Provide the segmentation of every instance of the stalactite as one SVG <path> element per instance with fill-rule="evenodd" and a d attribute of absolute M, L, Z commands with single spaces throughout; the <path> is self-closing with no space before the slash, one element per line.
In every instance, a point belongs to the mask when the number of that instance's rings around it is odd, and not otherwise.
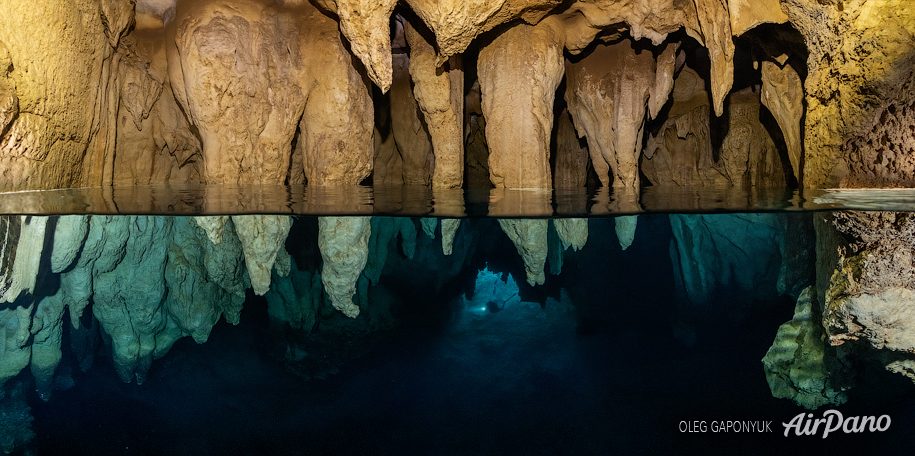
<path fill-rule="evenodd" d="M 350 318 L 356 318 L 361 310 L 353 301 L 353 297 L 356 293 L 356 283 L 366 264 L 368 255 L 368 244 L 371 231 L 371 217 L 320 217 L 318 235 L 319 247 L 324 263 L 321 275 L 324 286 L 333 306 Z"/>
<path fill-rule="evenodd" d="M 489 148 L 489 166 L 491 181 L 497 187 L 520 189 L 525 188 L 550 188 L 552 184 L 549 160 L 550 144 L 553 122 L 553 105 L 555 94 L 563 75 L 563 49 L 565 37 L 555 25 L 545 22 L 536 26 L 516 25 L 496 37 L 479 52 L 478 71 L 482 97 L 482 106 L 486 122 L 486 137 Z"/>
<path fill-rule="evenodd" d="M 454 56 L 443 65 L 438 64 L 435 50 L 430 42 L 408 22 L 404 21 L 405 35 L 410 48 L 410 72 L 414 85 L 414 93 L 418 104 L 421 109 L 434 146 L 435 156 L 433 183 L 434 187 L 459 188 L 463 185 L 464 161 L 463 133 L 464 112 L 464 77 L 460 56 Z"/>

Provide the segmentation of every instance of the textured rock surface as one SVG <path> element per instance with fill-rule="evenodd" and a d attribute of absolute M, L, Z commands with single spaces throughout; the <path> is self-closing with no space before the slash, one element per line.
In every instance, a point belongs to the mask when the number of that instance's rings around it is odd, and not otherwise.
<path fill-rule="evenodd" d="M 289 216 L 267 215 L 249 215 L 247 216 L 233 216 L 232 221 L 243 249 L 248 272 L 254 292 L 259 295 L 263 295 L 269 290 L 272 271 L 278 254 L 283 248 L 293 222 Z"/>
<path fill-rule="evenodd" d="M 486 122 L 486 137 L 489 148 L 489 167 L 491 183 L 497 187 L 514 188 L 550 188 L 552 183 L 549 159 L 555 94 L 563 75 L 563 52 L 564 38 L 554 25 L 543 23 L 537 26 L 516 25 L 502 33 L 481 50 L 477 64 L 482 97 L 482 107 Z"/>
<path fill-rule="evenodd" d="M 676 78 L 672 94 L 673 101 L 666 120 L 656 134 L 650 134 L 640 168 L 652 185 L 723 185 L 727 183 L 725 176 L 716 168 L 713 154 L 709 121 L 710 103 L 704 82 L 698 74 L 689 67 L 684 67 Z"/>
<path fill-rule="evenodd" d="M 822 216 L 817 221 L 817 283 L 818 293 L 824 303 L 823 322 L 830 342 L 834 345 L 850 344 L 871 349 L 890 359 L 887 367 L 894 372 L 910 375 L 904 365 L 915 357 L 915 309 L 911 304 L 915 298 L 915 292 L 912 288 L 915 272 L 912 259 L 915 242 L 915 217 L 908 213 L 876 212 L 841 212 Z"/>
<path fill-rule="evenodd" d="M 293 141 L 298 127 L 301 136 L 297 142 L 308 182 L 315 184 L 342 183 L 357 184 L 371 173 L 373 152 L 373 110 L 364 73 L 354 66 L 353 58 L 340 40 L 336 22 L 307 3 L 276 7 L 269 3 L 234 0 L 179 3 L 170 33 L 176 45 L 168 51 L 170 80 L 178 100 L 200 133 L 202 141 L 206 183 L 282 183 L 289 177 Z"/>
<path fill-rule="evenodd" d="M 463 130 L 464 114 L 464 76 L 460 57 L 455 56 L 442 65 L 437 64 L 435 50 L 423 35 L 407 22 L 404 22 L 407 42 L 410 48 L 410 72 L 414 85 L 415 98 L 421 110 L 433 144 L 435 153 L 433 183 L 434 187 L 457 188 L 463 185 L 464 158 Z"/>
<path fill-rule="evenodd" d="M 108 78 L 115 73 L 112 62 L 115 48 L 133 20 L 133 2 L 116 0 L 54 0 L 37 3 L 24 0 L 10 0 L 3 4 L 4 13 L 0 19 L 0 125 L 0 188 L 54 188 L 101 184 L 101 164 L 108 149 L 106 123 L 115 110 L 115 100 L 107 86 Z"/>
<path fill-rule="evenodd" d="M 356 283 L 366 264 L 369 252 L 369 238 L 371 234 L 371 217 L 320 217 L 319 222 L 318 243 L 324 263 L 321 275 L 325 290 L 333 306 L 349 317 L 354 318 L 360 314 L 360 308 L 352 301 L 356 291 Z"/>
<path fill-rule="evenodd" d="M 775 340 L 762 361 L 765 369 L 767 382 L 774 397 L 790 399 L 810 411 L 826 405 L 840 405 L 846 402 L 847 398 L 840 385 L 844 380 L 833 350 L 826 346 L 823 329 L 815 311 L 815 289 L 811 287 L 804 290 L 797 302 L 793 319 L 779 327 Z"/>
<path fill-rule="evenodd" d="M 906 0 L 893 0 L 878 2 L 855 0 L 843 2 L 817 2 L 810 0 L 781 0 L 782 6 L 792 25 L 803 35 L 809 51 L 805 84 L 807 107 L 804 142 L 807 153 L 804 169 L 804 185 L 809 187 L 850 186 L 899 186 L 915 184 L 915 165 L 911 162 L 913 137 L 911 127 L 915 125 L 915 112 L 912 108 L 915 79 L 915 56 L 912 51 L 915 40 L 915 12 Z"/>
<path fill-rule="evenodd" d="M 575 251 L 581 250 L 587 242 L 589 232 L 588 227 L 588 219 L 572 218 L 564 218 L 560 219 L 554 219 L 553 223 L 558 236 L 562 244 L 563 250 L 571 248 Z"/>
<path fill-rule="evenodd" d="M 577 62 L 567 64 L 567 81 L 566 100 L 580 136 L 587 138 L 593 166 L 604 186 L 638 188 L 640 184 L 639 173 L 639 162 L 642 146 L 642 134 L 647 112 L 649 93 L 655 82 L 655 60 L 650 51 L 637 51 L 629 39 L 612 45 L 599 45 L 587 56 Z"/>
<path fill-rule="evenodd" d="M 579 139 L 568 110 L 563 112 L 559 116 L 556 128 L 555 149 L 556 155 L 553 170 L 553 186 L 558 189 L 580 189 L 586 186 L 588 174 L 589 153 L 587 145 Z"/>
<path fill-rule="evenodd" d="M 24 292 L 30 293 L 34 291 L 45 242 L 46 217 L 8 216 L 0 216 L 0 303 L 12 303 Z"/>
<path fill-rule="evenodd" d="M 514 244 L 523 261 L 527 282 L 531 285 L 542 285 L 545 281 L 545 267 L 548 251 L 548 224 L 547 220 L 523 219 L 498 219 L 499 224 L 504 232 Z"/>
<path fill-rule="evenodd" d="M 719 165 L 730 184 L 754 187 L 770 186 L 776 188 L 784 188 L 786 184 L 784 168 L 775 145 L 759 119 L 760 99 L 759 93 L 749 88 L 731 94 L 728 101 L 729 110 L 728 125 L 728 132 L 723 141 L 718 159 Z"/>
<path fill-rule="evenodd" d="M 674 102 L 666 120 L 656 135 L 650 135 L 641 169 L 651 183 L 655 185 L 702 186 L 763 186 L 778 187 L 785 185 L 785 170 L 777 149 L 769 134 L 760 121 L 760 95 L 751 88 L 732 93 L 728 100 L 728 129 L 717 155 L 713 151 L 711 133 L 707 115 L 709 109 L 708 100 L 701 78 L 688 67 L 682 70 L 676 81 L 673 96 Z"/>
<path fill-rule="evenodd" d="M 795 177 L 799 179 L 801 175 L 801 163 L 803 151 L 803 146 L 801 134 L 802 120 L 804 113 L 804 102 L 802 81 L 796 71 L 787 61 L 781 65 L 776 61 L 766 61 L 761 63 L 762 85 L 762 103 L 772 113 L 779 125 L 784 137 L 791 166 Z"/>
<path fill-rule="evenodd" d="M 674 238 L 672 242 L 671 252 L 677 282 L 684 290 L 689 301 L 696 304 L 708 303 L 715 293 L 737 293 L 745 299 L 774 297 L 778 292 L 778 281 L 781 265 L 781 249 L 772 249 L 784 241 L 784 231 L 776 216 L 771 214 L 729 214 L 725 215 L 671 215 L 670 220 Z"/>

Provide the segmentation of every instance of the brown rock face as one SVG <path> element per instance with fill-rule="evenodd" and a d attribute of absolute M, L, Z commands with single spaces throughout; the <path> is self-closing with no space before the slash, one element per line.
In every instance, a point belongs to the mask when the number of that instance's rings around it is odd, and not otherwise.
<path fill-rule="evenodd" d="M 672 95 L 673 103 L 668 113 L 667 119 L 657 133 L 650 136 L 645 151 L 641 166 L 643 172 L 652 185 L 721 185 L 726 183 L 723 174 L 715 169 L 709 126 L 710 104 L 704 82 L 698 74 L 688 67 L 684 67 L 676 78 Z"/>
<path fill-rule="evenodd" d="M 655 63 L 653 55 L 648 51 L 637 51 L 630 40 L 624 40 L 612 45 L 598 45 L 593 52 L 581 60 L 567 65 L 567 83 L 566 100 L 580 136 L 587 137 L 593 165 L 603 186 L 638 188 L 640 183 L 638 168 L 642 145 L 642 136 L 650 90 L 655 85 Z"/>
<path fill-rule="evenodd" d="M 556 154 L 553 175 L 555 188 L 581 188 L 586 187 L 589 157 L 588 147 L 580 141 L 568 111 L 564 111 L 559 115 L 556 136 Z"/>
<path fill-rule="evenodd" d="M 116 119 L 116 140 L 111 158 L 112 164 L 106 163 L 105 182 L 117 185 L 145 185 L 167 182 L 198 183 L 202 181 L 202 164 L 201 145 L 172 94 L 167 68 L 165 36 L 161 28 L 134 32 L 124 40 L 116 56 L 119 72 L 113 80 L 119 91 L 118 115 Z"/>
<path fill-rule="evenodd" d="M 364 75 L 354 65 L 352 57 L 340 41 L 336 22 L 308 4 L 284 7 L 264 2 L 232 0 L 179 3 L 171 33 L 176 45 L 169 53 L 169 72 L 175 95 L 199 132 L 203 142 L 204 176 L 207 183 L 283 183 L 290 173 L 291 149 L 297 125 L 301 132 L 298 144 L 307 181 L 314 184 L 357 184 L 371 173 L 373 152 L 373 109 Z"/>
<path fill-rule="evenodd" d="M 104 160 L 98 150 L 105 151 L 104 137 L 108 130 L 102 127 L 113 109 L 106 84 L 112 72 L 111 59 L 115 48 L 133 19 L 133 3 L 128 1 L 92 0 L 35 2 L 22 0 L 13 0 L 3 3 L 3 13 L 0 17 L 0 189 L 53 188 L 102 184 L 95 171 Z"/>
<path fill-rule="evenodd" d="M 478 62 L 478 71 L 482 97 L 482 108 L 486 121 L 486 137 L 489 148 L 489 167 L 492 184 L 497 187 L 514 188 L 550 188 L 552 184 L 549 160 L 555 93 L 562 79 L 564 62 L 563 53 L 564 37 L 555 25 L 544 22 L 536 26 L 519 24 L 503 32 L 481 50 Z"/>
<path fill-rule="evenodd" d="M 807 112 L 804 133 L 804 144 L 807 151 L 804 168 L 804 186 L 811 187 L 850 186 L 906 186 L 915 184 L 915 165 L 911 160 L 915 116 L 911 107 L 915 101 L 915 55 L 911 52 L 915 44 L 915 11 L 907 0 L 824 2 L 809 0 L 782 0 L 782 5 L 793 26 L 803 35 L 810 53 L 807 61 L 808 75 L 805 81 Z"/>
<path fill-rule="evenodd" d="M 803 151 L 803 147 L 801 135 L 801 124 L 804 111 L 802 82 L 796 71 L 786 62 L 780 65 L 777 61 L 764 61 L 761 68 L 763 85 L 761 99 L 763 104 L 774 116 L 784 136 L 792 169 L 795 177 L 801 178 L 801 162 Z"/>
<path fill-rule="evenodd" d="M 460 56 L 454 56 L 441 66 L 437 64 L 435 48 L 420 33 L 405 21 L 406 40 L 410 47 L 410 73 L 413 78 L 415 99 L 421 109 L 433 143 L 435 153 L 433 183 L 435 187 L 458 188 L 463 185 L 464 159 L 463 129 L 464 117 L 464 78 Z"/>

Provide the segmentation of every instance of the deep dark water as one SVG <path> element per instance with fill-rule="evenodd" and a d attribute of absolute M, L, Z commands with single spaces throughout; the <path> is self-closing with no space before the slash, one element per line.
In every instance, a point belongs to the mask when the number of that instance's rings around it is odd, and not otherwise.
<path fill-rule="evenodd" d="M 892 415 L 892 429 L 882 434 L 783 437 L 781 424 L 804 410 L 788 400 L 772 398 L 761 361 L 781 324 L 793 318 L 794 299 L 774 292 L 766 272 L 754 276 L 758 290 L 740 289 L 735 280 L 717 286 L 704 303 L 693 302 L 677 284 L 679 272 L 671 253 L 672 223 L 667 215 L 640 216 L 634 244 L 622 252 L 611 219 L 591 219 L 588 245 L 579 252 L 565 252 L 561 275 L 548 274 L 545 286 L 525 285 L 523 265 L 515 249 L 492 219 L 466 220 L 455 242 L 455 257 L 443 257 L 437 241 L 419 235 L 413 260 L 398 253 L 400 242 L 393 244 L 378 284 L 369 289 L 368 305 L 376 307 L 354 322 L 327 311 L 310 334 L 288 328 L 268 316 L 266 300 L 249 293 L 238 327 L 220 321 L 204 345 L 184 337 L 164 357 L 154 362 L 143 385 L 120 382 L 105 346 L 99 346 L 92 369 L 73 375 L 72 388 L 55 392 L 49 403 L 30 396 L 36 436 L 31 449 L 38 454 L 733 454 L 769 454 L 780 450 L 842 453 L 847 449 L 879 454 L 914 444 L 915 402 L 911 382 L 863 365 L 846 404 L 835 407 L 847 415 Z M 772 434 L 693 434 L 678 432 L 680 420 L 772 420 Z M 310 220 L 299 221 L 286 245 L 300 266 L 310 254 L 300 238 L 310 233 Z"/>

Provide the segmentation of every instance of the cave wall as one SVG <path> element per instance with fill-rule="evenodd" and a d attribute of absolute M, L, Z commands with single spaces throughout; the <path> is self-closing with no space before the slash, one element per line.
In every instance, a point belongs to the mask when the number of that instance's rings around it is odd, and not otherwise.
<path fill-rule="evenodd" d="M 392 173 L 379 168 L 378 181 L 419 183 L 449 188 L 463 186 L 465 168 L 480 161 L 481 130 L 485 132 L 486 169 L 493 184 L 514 188 L 553 186 L 551 140 L 562 123 L 552 100 L 566 102 L 579 137 L 588 139 L 592 165 L 604 185 L 637 186 L 641 167 L 666 143 L 665 167 L 679 167 L 653 177 L 670 184 L 667 175 L 694 174 L 689 183 L 708 182 L 716 164 L 689 155 L 705 156 L 703 119 L 678 119 L 675 136 L 668 126 L 659 132 L 652 120 L 668 124 L 682 112 L 686 94 L 671 93 L 685 70 L 684 42 L 700 46 L 706 62 L 698 72 L 712 124 L 727 113 L 735 91 L 736 39 L 756 40 L 753 70 L 762 83 L 754 94 L 775 119 L 781 135 L 759 133 L 758 140 L 784 142 L 786 167 L 805 186 L 908 186 L 915 180 L 912 89 L 915 65 L 911 52 L 915 13 L 903 0 L 882 2 L 789 0 L 756 2 L 742 0 L 640 1 L 584 0 L 563 4 L 555 0 L 505 0 L 496 2 L 319 0 L 206 0 L 81 0 L 74 2 L 7 2 L 0 28 L 0 188 L 11 189 L 162 183 L 309 183 L 313 185 L 358 184 L 373 174 L 374 166 L 409 166 Z M 803 43 L 783 43 L 781 33 L 761 42 L 753 31 L 764 23 L 796 28 Z M 397 133 L 392 145 L 385 130 L 376 131 L 375 115 L 389 90 L 391 99 L 383 108 Z M 622 73 L 602 70 L 596 62 L 608 59 L 630 62 Z M 465 96 L 479 81 L 482 110 L 467 104 Z M 756 163 L 750 173 L 777 166 Z M 524 53 L 513 52 L 512 43 L 524 43 Z M 613 93 L 594 97 L 601 86 Z M 618 53 L 632 47 L 633 57 Z"/>

